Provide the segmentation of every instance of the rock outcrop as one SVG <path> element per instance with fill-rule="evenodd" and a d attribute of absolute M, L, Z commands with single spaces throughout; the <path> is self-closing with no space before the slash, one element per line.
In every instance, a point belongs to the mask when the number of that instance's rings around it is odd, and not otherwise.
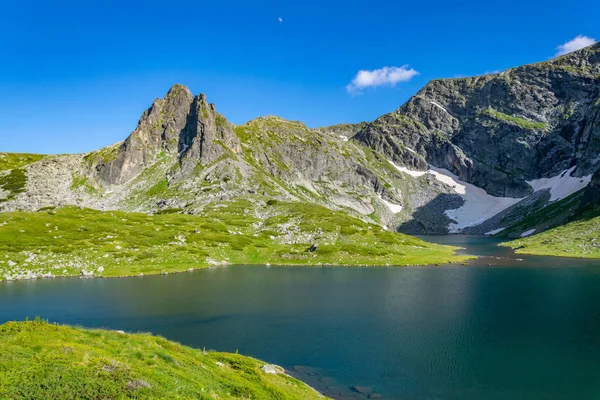
<path fill-rule="evenodd" d="M 174 85 L 163 99 L 156 99 L 150 108 L 143 113 L 134 132 L 118 147 L 109 147 L 93 154 L 88 158 L 92 163 L 100 182 L 110 185 L 117 185 L 126 183 L 155 161 L 160 154 L 170 155 L 177 154 L 181 159 L 181 165 L 185 170 L 193 169 L 197 162 L 205 166 L 214 161 L 226 151 L 240 152 L 240 143 L 232 129 L 232 125 L 222 116 L 216 112 L 215 105 L 207 103 L 206 96 L 202 94 L 194 97 L 186 86 Z"/>
<path fill-rule="evenodd" d="M 582 196 L 579 206 L 579 211 L 583 212 L 592 208 L 600 206 L 600 168 L 594 174 L 589 184 L 585 189 Z"/>

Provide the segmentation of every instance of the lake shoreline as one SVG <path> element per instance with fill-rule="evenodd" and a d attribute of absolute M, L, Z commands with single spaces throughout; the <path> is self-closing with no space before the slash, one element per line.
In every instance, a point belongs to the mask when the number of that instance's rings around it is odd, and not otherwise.
<path fill-rule="evenodd" d="M 279 268 L 284 267 L 321 268 L 337 267 L 338 268 L 400 268 L 423 267 L 440 267 L 446 265 L 462 265 L 467 266 L 469 261 L 475 260 L 481 258 L 477 256 L 466 255 L 459 260 L 440 263 L 426 264 L 412 264 L 400 265 L 378 264 L 316 264 L 284 264 L 280 263 L 274 264 L 267 263 L 263 264 L 237 264 L 221 263 L 217 265 L 210 265 L 201 267 L 191 268 L 177 269 L 166 271 L 149 272 L 137 274 L 109 275 L 98 275 L 94 274 L 88 275 L 80 274 L 44 276 L 26 276 L 19 279 L 0 279 L 0 284 L 5 283 L 42 280 L 69 279 L 77 278 L 80 279 L 107 279 L 130 278 L 150 276 L 165 276 L 173 274 L 182 274 L 187 272 L 191 272 L 214 269 L 224 267 L 237 267 L 254 266 Z M 463 255 L 456 255 L 461 257 Z"/>
<path fill-rule="evenodd" d="M 147 279 L 56 279 L 0 286 L 0 321 L 18 321 L 37 316 L 60 324 L 129 332 L 150 332 L 191 347 L 243 354 L 281 366 L 289 373 L 325 395 L 340 400 L 368 398 L 352 390 L 369 388 L 386 398 L 410 398 L 457 397 L 465 400 L 518 398 L 525 400 L 536 400 L 551 392 L 566 400 L 584 399 L 599 388 L 595 378 L 600 356 L 600 347 L 593 345 L 582 351 L 578 343 L 590 339 L 589 333 L 598 331 L 600 261 L 516 255 L 510 249 L 496 246 L 498 239 L 467 236 L 445 236 L 429 238 L 480 257 L 465 266 L 454 264 L 397 268 L 393 267 L 302 267 L 249 264 L 207 268 L 201 273 L 170 273 L 166 276 L 146 275 Z M 533 379 L 515 386 L 515 377 L 528 375 Z"/>

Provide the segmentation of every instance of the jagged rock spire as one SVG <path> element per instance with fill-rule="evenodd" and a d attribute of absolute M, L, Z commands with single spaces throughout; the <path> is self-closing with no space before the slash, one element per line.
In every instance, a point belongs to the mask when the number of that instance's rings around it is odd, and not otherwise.
<path fill-rule="evenodd" d="M 180 154 L 183 166 L 189 167 L 199 162 L 204 165 L 212 162 L 225 151 L 240 151 L 241 147 L 231 125 L 224 117 L 217 113 L 214 105 L 208 103 L 204 94 L 194 97 L 188 88 L 179 84 L 172 86 L 164 98 L 155 100 L 151 106 L 143 113 L 136 128 L 110 159 L 99 159 L 95 167 L 100 179 L 109 184 L 121 184 L 128 181 L 140 173 L 145 167 L 154 162 L 159 154 Z"/>

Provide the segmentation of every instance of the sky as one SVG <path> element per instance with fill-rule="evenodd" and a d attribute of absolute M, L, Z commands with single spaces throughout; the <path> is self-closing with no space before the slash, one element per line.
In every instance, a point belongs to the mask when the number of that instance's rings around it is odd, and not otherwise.
<path fill-rule="evenodd" d="M 371 120 L 396 109 L 432 79 L 479 75 L 533 62 L 542 61 L 600 39 L 600 25 L 594 16 L 600 15 L 599 0 L 561 1 L 404 1 L 313 0 L 295 1 L 201 1 L 106 0 L 102 1 L 0 0 L 0 152 L 64 153 L 87 152 L 124 139 L 134 129 L 141 114 L 156 97 L 162 97 L 174 83 L 186 84 L 194 94 L 204 93 L 231 122 L 240 124 L 265 114 L 303 121 L 310 127 Z"/>

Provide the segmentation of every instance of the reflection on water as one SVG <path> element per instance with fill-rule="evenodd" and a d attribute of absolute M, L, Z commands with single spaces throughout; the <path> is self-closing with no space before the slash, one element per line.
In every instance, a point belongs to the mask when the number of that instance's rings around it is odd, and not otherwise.
<path fill-rule="evenodd" d="M 37 316 L 64 323 L 133 331 L 148 331 L 195 347 L 239 352 L 279 364 L 320 390 L 337 398 L 362 398 L 375 397 L 406 399 L 600 399 L 600 262 L 539 257 L 514 257 L 509 250 L 495 247 L 495 239 L 454 236 L 435 237 L 436 241 L 467 247 L 469 252 L 487 257 L 468 266 L 392 268 L 353 268 L 229 267 L 166 276 L 114 279 L 64 279 L 18 282 L 0 285 L 0 322 Z"/>

